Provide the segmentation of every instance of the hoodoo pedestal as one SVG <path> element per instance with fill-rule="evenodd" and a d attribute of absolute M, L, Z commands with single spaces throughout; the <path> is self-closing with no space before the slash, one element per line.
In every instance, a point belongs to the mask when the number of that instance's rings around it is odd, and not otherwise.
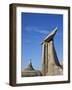
<path fill-rule="evenodd" d="M 62 75 L 62 67 L 59 62 L 56 52 L 54 45 L 54 37 L 57 31 L 57 27 L 43 40 L 42 45 L 42 74 L 45 75 Z"/>

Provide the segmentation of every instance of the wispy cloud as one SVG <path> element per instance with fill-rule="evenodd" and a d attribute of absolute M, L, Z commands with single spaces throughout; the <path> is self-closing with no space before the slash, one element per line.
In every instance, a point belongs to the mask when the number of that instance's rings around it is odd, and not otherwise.
<path fill-rule="evenodd" d="M 30 31 L 42 34 L 46 34 L 44 35 L 48 34 L 48 30 L 45 30 L 39 27 L 40 28 L 36 27 L 26 27 L 25 29 L 26 31 Z"/>
<path fill-rule="evenodd" d="M 36 32 L 43 34 L 47 34 L 49 32 L 44 30 L 40 30 Z"/>

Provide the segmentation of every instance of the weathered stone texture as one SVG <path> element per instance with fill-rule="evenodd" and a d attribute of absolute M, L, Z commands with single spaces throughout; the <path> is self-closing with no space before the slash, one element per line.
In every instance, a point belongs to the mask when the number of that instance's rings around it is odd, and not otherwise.
<path fill-rule="evenodd" d="M 33 67 L 31 61 L 30 63 L 23 71 L 22 69 L 21 76 L 24 77 L 31 77 L 38 76 L 42 76 L 41 72 L 39 70 L 35 70 Z"/>
<path fill-rule="evenodd" d="M 54 45 L 54 36 L 56 33 L 57 29 L 53 29 L 55 30 L 49 34 L 44 40 L 42 44 L 42 51 L 43 49 L 42 54 L 42 74 L 45 75 L 62 75 L 63 74 L 63 70 L 62 67 L 59 62 L 56 52 Z"/>

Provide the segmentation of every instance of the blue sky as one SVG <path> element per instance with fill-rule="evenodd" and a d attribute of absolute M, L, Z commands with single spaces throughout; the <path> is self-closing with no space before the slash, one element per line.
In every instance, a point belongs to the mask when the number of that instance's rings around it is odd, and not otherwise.
<path fill-rule="evenodd" d="M 36 69 L 41 69 L 42 60 L 42 56 L 41 43 L 43 40 L 48 34 L 49 33 L 53 30 L 54 27 L 57 27 L 58 29 L 58 30 L 55 36 L 54 41 L 55 47 L 59 61 L 63 60 L 63 15 L 57 14 L 47 14 L 31 13 L 26 13 L 22 12 L 21 17 L 21 24 L 22 22 L 21 26 L 22 24 L 21 28 L 22 27 L 21 31 L 22 29 L 21 34 L 22 34 L 21 37 L 21 66 L 22 70 L 24 68 L 29 64 L 30 60 L 31 59 L 33 67 Z"/>

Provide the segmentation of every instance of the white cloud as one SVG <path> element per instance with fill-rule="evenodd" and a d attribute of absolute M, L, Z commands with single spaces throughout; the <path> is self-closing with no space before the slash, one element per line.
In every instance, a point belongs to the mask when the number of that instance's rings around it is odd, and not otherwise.
<path fill-rule="evenodd" d="M 26 27 L 25 30 L 27 31 L 31 31 L 42 34 L 46 34 L 44 35 L 48 34 L 48 30 L 45 30 L 39 27 L 40 28 L 36 27 Z"/>

